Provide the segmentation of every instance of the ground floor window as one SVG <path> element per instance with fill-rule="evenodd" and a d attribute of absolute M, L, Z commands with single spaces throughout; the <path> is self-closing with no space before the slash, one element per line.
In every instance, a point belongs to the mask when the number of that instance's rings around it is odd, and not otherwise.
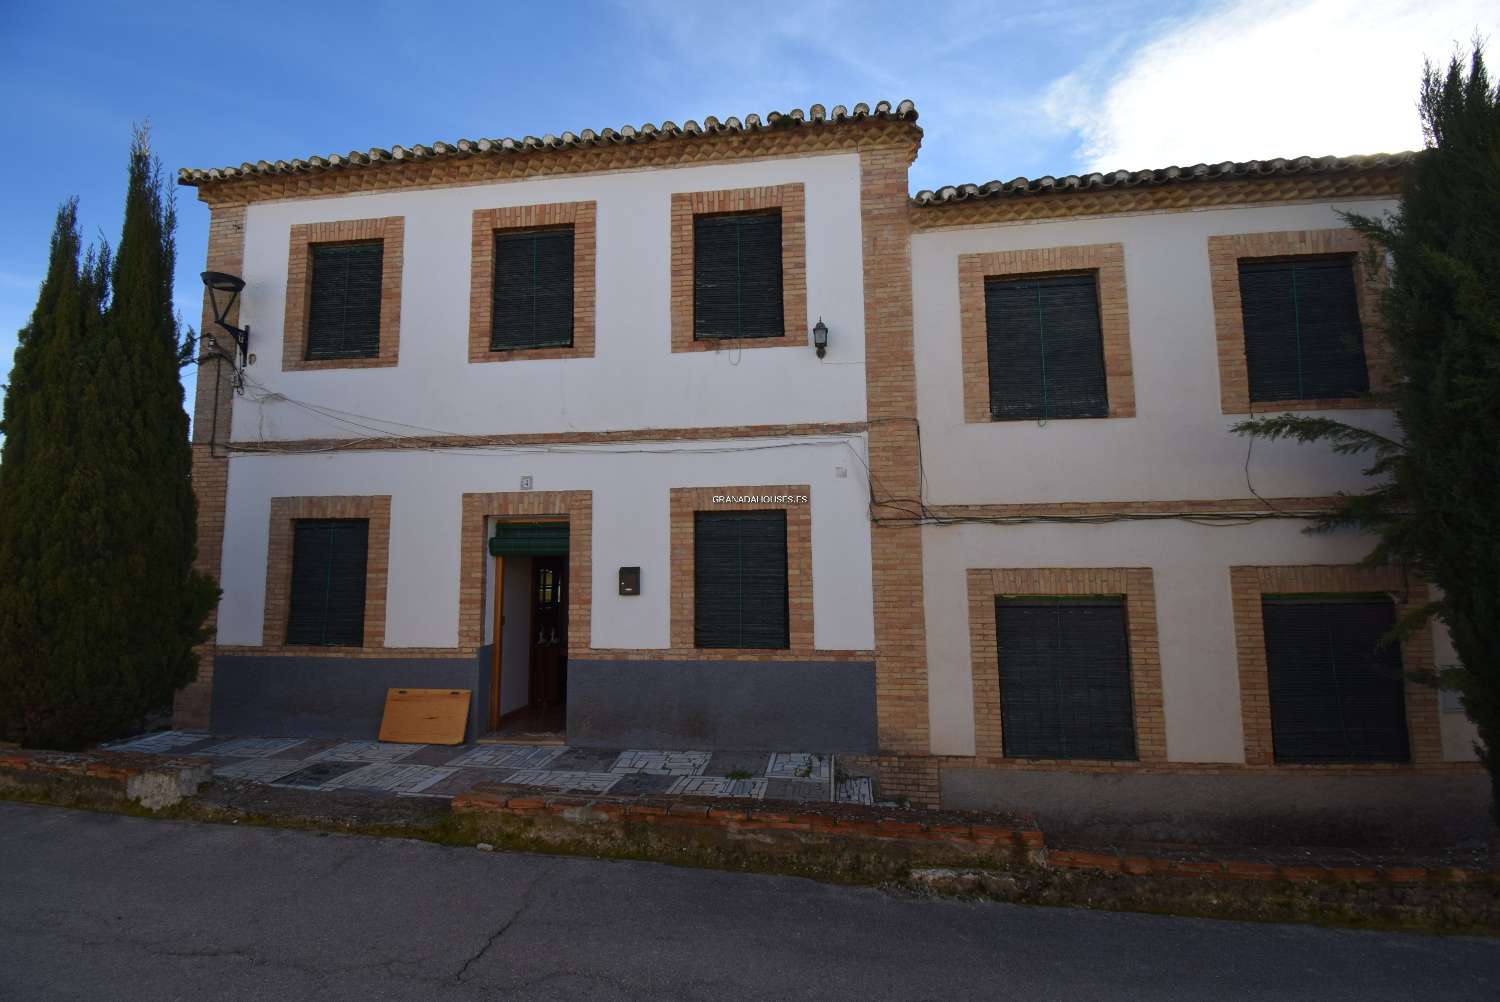
<path fill-rule="evenodd" d="M 1136 759 L 1136 749 L 1129 649 L 1124 598 L 1109 597 L 997 598 L 996 624 L 1004 756 L 1059 759 Z"/>
<path fill-rule="evenodd" d="M 1395 622 L 1394 604 L 1385 595 L 1323 596 L 1267 596 L 1262 599 L 1274 757 L 1277 762 L 1310 763 L 1384 761 L 1403 762 L 1410 758 L 1404 691 L 1403 663 L 1399 643 L 1380 643 Z"/>
<path fill-rule="evenodd" d="M 298 519 L 293 522 L 292 567 L 286 633 L 287 645 L 363 646 L 369 525 L 368 519 Z"/>
<path fill-rule="evenodd" d="M 785 509 L 749 511 L 700 511 L 694 513 L 694 644 L 700 648 L 789 648 L 787 517 Z"/>

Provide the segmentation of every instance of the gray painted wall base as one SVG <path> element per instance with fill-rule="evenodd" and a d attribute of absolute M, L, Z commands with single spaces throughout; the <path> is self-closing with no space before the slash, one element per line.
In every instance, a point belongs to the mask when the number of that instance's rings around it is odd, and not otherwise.
<path fill-rule="evenodd" d="M 388 688 L 456 688 L 472 690 L 466 740 L 471 741 L 482 732 L 482 708 L 487 707 L 489 647 L 484 647 L 476 658 L 446 659 L 386 659 L 347 657 L 223 655 L 214 658 L 211 729 L 217 734 L 377 739 Z"/>
<path fill-rule="evenodd" d="M 1394 773 L 1362 776 L 1292 772 L 1272 774 L 1181 774 L 1071 773 L 1052 770 L 949 768 L 941 770 L 942 803 L 946 808 L 1032 810 L 1048 835 L 1092 844 L 1136 840 L 1256 845 L 1320 845 L 1379 848 L 1446 846 L 1489 837 L 1488 782 L 1481 772 L 1428 775 Z"/>
<path fill-rule="evenodd" d="M 731 750 L 778 750 L 813 752 L 868 753 L 877 750 L 874 662 L 686 661 L 573 660 L 568 664 L 567 740 L 570 745 L 616 748 Z"/>

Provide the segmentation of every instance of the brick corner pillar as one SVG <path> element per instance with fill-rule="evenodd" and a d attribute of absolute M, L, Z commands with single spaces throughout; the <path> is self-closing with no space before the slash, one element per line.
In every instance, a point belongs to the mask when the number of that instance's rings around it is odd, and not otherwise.
<path fill-rule="evenodd" d="M 195 568 L 216 580 L 220 578 L 229 462 L 225 445 L 229 440 L 233 396 L 232 367 L 228 361 L 209 360 L 199 365 L 192 425 L 192 482 L 197 505 L 197 546 Z M 173 726 L 182 729 L 208 729 L 211 724 L 211 701 L 217 619 L 217 607 L 207 619 L 208 641 L 195 649 L 199 660 L 197 677 L 174 695 Z M 244 204 L 212 204 L 211 209 L 206 270 L 243 274 L 245 209 Z M 230 358 L 234 354 L 233 340 L 216 327 L 208 294 L 205 290 L 200 330 L 200 355 L 216 344 Z M 238 305 L 228 321 L 238 325 Z"/>
<path fill-rule="evenodd" d="M 861 196 L 869 461 L 873 495 L 872 551 L 878 739 L 881 755 L 924 756 L 930 753 L 921 528 L 910 520 L 910 500 L 920 497 L 907 168 L 915 155 L 916 144 L 868 147 L 861 151 Z"/>

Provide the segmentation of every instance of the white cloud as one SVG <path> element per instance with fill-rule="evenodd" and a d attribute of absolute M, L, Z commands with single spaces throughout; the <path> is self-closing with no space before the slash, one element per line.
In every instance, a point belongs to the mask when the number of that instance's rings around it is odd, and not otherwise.
<path fill-rule="evenodd" d="M 1131 169 L 1284 156 L 1388 152 L 1421 147 L 1422 136 L 1415 105 L 1424 56 L 1441 65 L 1476 33 L 1500 38 L 1500 4 L 1470 0 L 1237 0 L 1163 31 L 1109 71 L 1081 69 L 1053 83 L 1044 100 L 1046 111 L 1078 132 L 1083 142 L 1078 154 L 1089 170 Z"/>

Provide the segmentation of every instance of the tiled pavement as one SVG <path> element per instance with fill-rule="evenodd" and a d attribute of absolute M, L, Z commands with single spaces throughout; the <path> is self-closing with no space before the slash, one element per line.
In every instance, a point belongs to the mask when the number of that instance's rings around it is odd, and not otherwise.
<path fill-rule="evenodd" d="M 114 743 L 105 748 L 212 758 L 217 776 L 281 787 L 327 790 L 370 790 L 402 795 L 451 797 L 482 781 L 527 785 L 550 791 L 634 796 L 664 794 L 803 801 L 872 802 L 872 784 L 868 778 L 839 776 L 833 756 L 792 752 L 727 752 L 656 750 L 619 750 L 500 744 L 448 746 L 314 739 L 248 737 L 222 738 L 194 732 L 165 731 Z"/>

